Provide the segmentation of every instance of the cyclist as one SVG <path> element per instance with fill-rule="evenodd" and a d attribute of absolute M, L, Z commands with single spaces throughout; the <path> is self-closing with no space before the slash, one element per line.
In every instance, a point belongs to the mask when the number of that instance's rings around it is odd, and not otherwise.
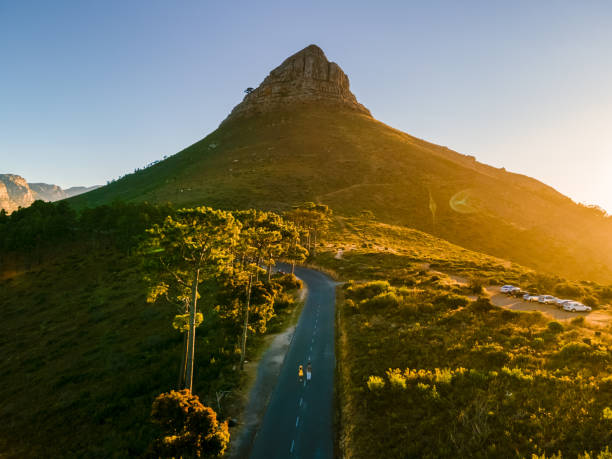
<path fill-rule="evenodd" d="M 312 370 L 311 362 L 309 360 L 307 367 L 307 371 L 306 373 L 307 377 L 307 381 L 309 381 L 311 380 L 311 376 Z"/>

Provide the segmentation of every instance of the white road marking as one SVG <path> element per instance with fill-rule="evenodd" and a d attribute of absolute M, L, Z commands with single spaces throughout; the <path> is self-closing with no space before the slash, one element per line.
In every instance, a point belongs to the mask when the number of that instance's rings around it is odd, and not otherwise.
<path fill-rule="evenodd" d="M 294 447 L 294 440 L 292 440 L 291 448 L 290 449 L 290 453 L 293 453 Z"/>
<path fill-rule="evenodd" d="M 301 397 L 299 402 L 299 406 L 301 407 L 303 403 L 303 397 Z"/>
<path fill-rule="evenodd" d="M 312 351 L 312 345 L 310 348 L 310 351 Z"/>
<path fill-rule="evenodd" d="M 297 428 L 299 421 L 299 415 L 296 419 L 296 423 L 295 425 Z"/>

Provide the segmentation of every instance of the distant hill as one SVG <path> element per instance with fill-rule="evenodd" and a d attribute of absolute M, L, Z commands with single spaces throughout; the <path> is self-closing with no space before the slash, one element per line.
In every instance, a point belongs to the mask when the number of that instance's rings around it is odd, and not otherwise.
<path fill-rule="evenodd" d="M 72 187 L 65 190 L 57 185 L 42 183 L 28 183 L 23 177 L 13 174 L 0 174 L 0 208 L 10 213 L 20 207 L 27 207 L 32 204 L 35 200 L 40 200 L 53 202 L 64 199 L 99 188 L 99 185 L 88 187 Z"/>
<path fill-rule="evenodd" d="M 317 201 L 330 205 L 336 213 L 351 216 L 367 210 L 379 221 L 416 228 L 468 248 L 569 277 L 612 282 L 612 219 L 597 211 L 577 204 L 552 188 L 534 179 L 480 163 L 474 158 L 414 137 L 375 120 L 350 91 L 348 78 L 337 64 L 328 61 L 321 49 L 312 45 L 287 59 L 268 76 L 259 87 L 249 92 L 220 127 L 202 140 L 161 162 L 103 187 L 70 199 L 78 207 L 106 204 L 116 199 L 129 201 L 172 202 L 179 205 L 209 205 L 225 208 L 255 207 L 282 210 L 304 201 Z"/>

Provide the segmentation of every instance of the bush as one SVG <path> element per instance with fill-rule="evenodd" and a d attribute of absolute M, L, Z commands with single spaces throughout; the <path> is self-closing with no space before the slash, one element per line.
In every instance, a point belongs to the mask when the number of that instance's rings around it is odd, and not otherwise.
<path fill-rule="evenodd" d="M 453 294 L 446 294 L 442 295 L 435 299 L 435 303 L 441 306 L 447 307 L 449 309 L 456 309 L 467 306 L 470 302 L 469 298 L 461 295 Z"/>
<path fill-rule="evenodd" d="M 388 293 L 383 293 L 372 298 L 365 300 L 360 303 L 360 306 L 368 307 L 373 308 L 382 308 L 395 307 L 400 304 L 400 300 L 395 293 L 391 292 L 386 292 Z"/>
<path fill-rule="evenodd" d="M 374 281 L 363 284 L 351 284 L 347 289 L 347 295 L 351 298 L 358 300 L 362 300 L 376 296 L 385 293 L 389 291 L 391 287 L 388 281 Z"/>
<path fill-rule="evenodd" d="M 372 392 L 376 392 L 381 390 L 385 387 L 385 382 L 381 377 L 371 375 L 368 380 L 367 385 L 368 389 Z"/>
<path fill-rule="evenodd" d="M 152 421 L 161 427 L 162 435 L 151 446 L 151 453 L 156 457 L 202 457 L 219 457 L 223 455 L 229 443 L 229 434 L 227 422 L 219 423 L 215 412 L 211 408 L 204 406 L 196 395 L 192 395 L 190 391 L 184 390 L 160 394 L 153 403 L 151 417 Z"/>
<path fill-rule="evenodd" d="M 490 311 L 495 308 L 495 306 L 491 304 L 489 300 L 486 298 L 478 298 L 478 300 L 474 301 L 471 305 L 470 307 L 473 312 L 480 313 L 485 313 Z"/>
<path fill-rule="evenodd" d="M 589 356 L 591 352 L 591 346 L 584 343 L 578 342 L 572 342 L 564 345 L 558 353 L 558 356 L 569 359 L 576 358 L 583 358 Z"/>
<path fill-rule="evenodd" d="M 479 294 L 483 293 L 485 283 L 483 279 L 479 278 L 471 278 L 469 282 L 468 288 L 470 292 L 477 294 Z"/>
<path fill-rule="evenodd" d="M 582 303 L 593 308 L 597 307 L 599 304 L 597 300 L 594 296 L 586 296 L 582 299 Z"/>
<path fill-rule="evenodd" d="M 283 292 L 275 297 L 274 302 L 274 310 L 282 310 L 294 305 L 295 303 L 293 296 L 285 292 Z"/>
<path fill-rule="evenodd" d="M 564 328 L 562 324 L 556 321 L 552 321 L 547 324 L 547 326 L 548 330 L 553 333 L 556 334 L 563 332 Z"/>
<path fill-rule="evenodd" d="M 386 373 L 391 387 L 394 389 L 406 389 L 406 377 L 402 373 L 401 369 L 395 369 L 393 370 L 389 369 Z"/>
<path fill-rule="evenodd" d="M 578 326 L 584 326 L 585 324 L 585 318 L 582 316 L 574 318 L 569 322 L 573 325 Z"/>
<path fill-rule="evenodd" d="M 297 290 L 303 288 L 303 282 L 294 275 L 289 273 L 278 277 L 278 278 L 274 279 L 277 284 L 278 284 L 286 290 Z"/>
<path fill-rule="evenodd" d="M 584 293 L 582 288 L 579 286 L 567 283 L 564 283 L 555 285 L 554 291 L 557 296 L 563 297 L 567 297 L 578 298 Z"/>
<path fill-rule="evenodd" d="M 350 299 L 346 299 L 344 303 L 347 308 L 354 313 L 359 312 L 359 305 L 352 300 Z"/>

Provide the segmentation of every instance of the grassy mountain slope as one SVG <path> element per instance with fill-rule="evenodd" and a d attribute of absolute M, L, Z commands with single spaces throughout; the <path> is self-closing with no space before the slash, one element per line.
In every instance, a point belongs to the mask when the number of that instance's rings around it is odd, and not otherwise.
<path fill-rule="evenodd" d="M 354 215 L 365 209 L 372 211 L 379 221 L 412 227 L 431 233 L 468 248 L 515 261 L 538 269 L 561 273 L 569 277 L 612 281 L 612 221 L 582 206 L 536 180 L 479 163 L 472 158 L 410 136 L 360 113 L 305 104 L 290 111 L 265 113 L 252 117 L 228 120 L 207 137 L 166 160 L 94 191 L 71 199 L 76 207 L 92 206 L 118 199 L 132 201 L 171 202 L 182 205 L 206 204 L 223 208 L 242 208 L 253 207 L 280 209 L 308 200 L 325 202 L 339 214 Z M 430 209 L 430 194 L 437 209 L 434 223 Z"/>

